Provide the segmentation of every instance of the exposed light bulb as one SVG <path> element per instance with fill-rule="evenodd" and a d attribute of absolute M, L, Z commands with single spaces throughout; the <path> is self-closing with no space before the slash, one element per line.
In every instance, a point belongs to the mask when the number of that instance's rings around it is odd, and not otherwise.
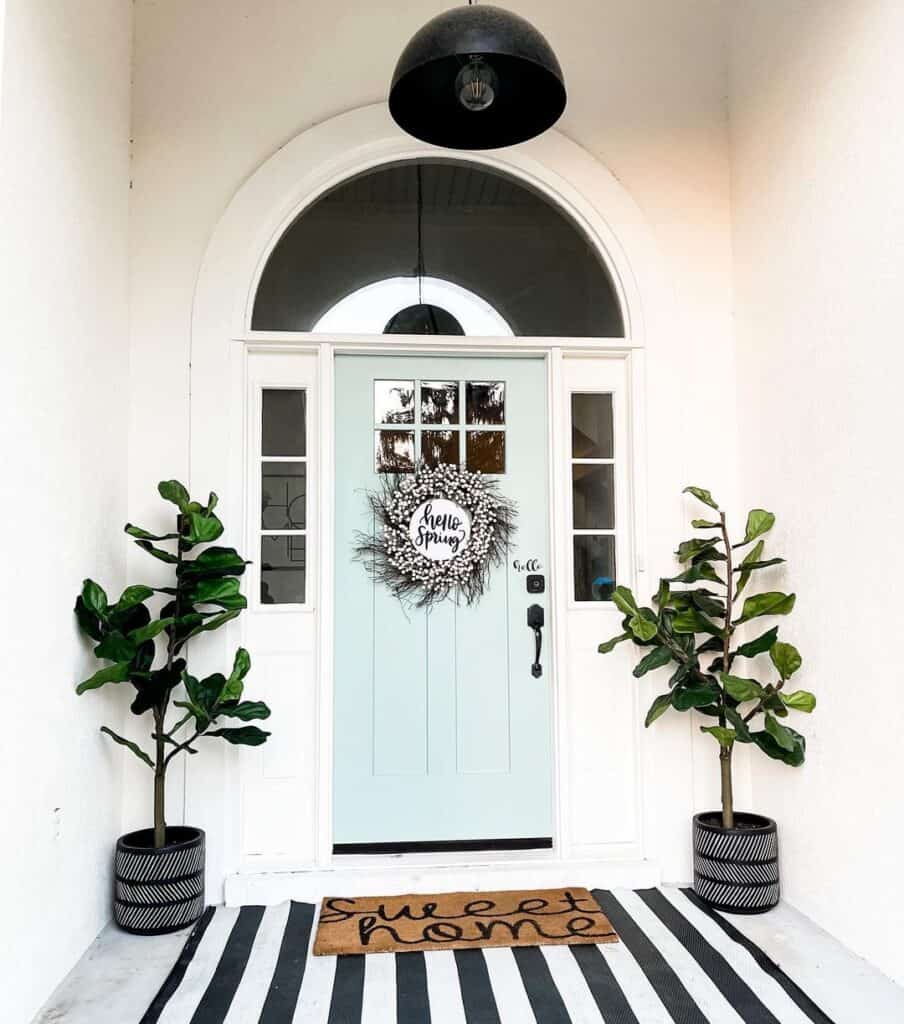
<path fill-rule="evenodd" d="M 491 106 L 496 97 L 497 77 L 492 68 L 480 56 L 473 56 L 456 76 L 455 87 L 460 103 L 469 111 L 482 111 Z"/>

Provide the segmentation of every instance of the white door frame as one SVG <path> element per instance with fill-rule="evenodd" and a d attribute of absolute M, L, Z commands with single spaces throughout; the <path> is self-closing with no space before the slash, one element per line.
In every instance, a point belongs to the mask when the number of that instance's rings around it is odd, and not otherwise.
<path fill-rule="evenodd" d="M 466 338 L 456 345 L 445 339 L 321 336 L 304 333 L 252 331 L 250 327 L 254 295 L 269 254 L 299 212 L 341 181 L 384 164 L 422 158 L 462 160 L 462 154 L 420 144 L 398 130 L 382 104 L 349 112 L 307 130 L 267 160 L 242 186 L 224 213 L 208 245 L 198 279 L 192 316 L 191 461 L 189 482 L 195 490 L 225 482 L 224 518 L 233 523 L 244 523 L 246 423 L 234 411 L 245 406 L 244 381 L 249 351 L 298 349 L 318 352 L 320 426 L 332 423 L 333 359 L 336 352 L 400 351 L 472 353 L 546 353 L 550 394 L 550 452 L 554 454 L 563 425 L 557 386 L 564 351 L 628 361 L 632 431 L 632 550 L 631 583 L 644 571 L 645 512 L 643 402 L 643 349 L 652 337 L 665 337 L 672 301 L 651 232 L 630 196 L 602 164 L 555 130 L 527 144 L 504 151 L 466 155 L 468 160 L 517 178 L 546 196 L 578 224 L 606 261 L 622 308 L 627 337 L 618 339 Z M 318 673 L 320 734 L 318 758 L 316 866 L 331 864 L 332 700 L 332 488 L 320 488 L 319 659 Z M 236 757 L 228 762 L 222 799 L 225 873 L 239 869 L 239 810 L 233 797 L 241 778 Z M 198 657 L 216 663 L 241 640 L 241 618 L 221 632 Z M 565 856 L 558 757 L 555 857 Z M 332 466 L 332 430 L 319 430 L 321 467 Z M 560 552 L 556 557 L 554 606 L 562 607 L 564 579 Z M 551 511 L 552 552 L 563 543 L 555 499 Z M 561 621 L 554 626 L 556 652 L 562 651 Z M 556 748 L 561 742 L 561 715 L 556 711 Z M 552 479 L 550 494 L 558 494 L 562 483 Z M 557 693 L 563 675 L 560 663 L 555 675 Z M 550 457 L 550 474 L 554 474 L 555 458 Z"/>

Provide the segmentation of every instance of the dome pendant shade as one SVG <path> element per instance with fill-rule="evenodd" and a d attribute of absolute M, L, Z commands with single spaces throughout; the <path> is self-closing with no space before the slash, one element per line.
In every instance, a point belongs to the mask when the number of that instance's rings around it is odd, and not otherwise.
<path fill-rule="evenodd" d="M 483 4 L 455 8 L 432 19 L 413 36 L 398 60 L 389 96 L 389 112 L 404 131 L 425 142 L 454 149 L 473 150 L 497 148 L 518 144 L 542 133 L 557 121 L 566 106 L 566 91 L 560 66 L 546 39 L 525 19 L 498 7 Z"/>
<path fill-rule="evenodd" d="M 456 318 L 443 308 L 431 304 L 420 303 L 407 307 L 393 315 L 384 328 L 383 334 L 451 335 L 463 336 L 465 332 Z"/>

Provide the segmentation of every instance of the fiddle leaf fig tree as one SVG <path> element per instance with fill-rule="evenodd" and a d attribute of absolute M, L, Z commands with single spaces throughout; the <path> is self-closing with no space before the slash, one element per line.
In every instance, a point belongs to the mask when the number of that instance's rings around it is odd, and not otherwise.
<path fill-rule="evenodd" d="M 731 543 L 726 516 L 707 489 L 690 487 L 684 489 L 711 510 L 706 517 L 691 520 L 697 535 L 680 543 L 676 555 L 683 571 L 672 577 L 662 579 L 650 606 L 640 606 L 629 588 L 617 586 L 612 599 L 624 616 L 622 633 L 599 646 L 599 653 L 608 653 L 624 641 L 631 641 L 644 652 L 633 673 L 638 679 L 655 669 L 669 667 L 668 689 L 653 700 L 644 723 L 648 727 L 668 710 L 695 711 L 713 721 L 699 727 L 718 742 L 721 773 L 722 826 L 733 829 L 732 754 L 736 743 L 753 744 L 768 756 L 795 767 L 805 761 L 805 738 L 785 722 L 790 710 L 809 713 L 815 708 L 816 698 L 806 690 L 789 691 L 787 684 L 803 662 L 795 646 L 778 640 L 778 626 L 773 625 L 761 632 L 746 624 L 767 617 L 788 615 L 794 607 L 796 595 L 773 591 L 749 594 L 746 589 L 759 570 L 782 563 L 785 559 L 765 556 L 765 536 L 776 522 L 773 514 L 759 508 L 749 512 L 743 537 Z M 769 655 L 751 668 L 746 663 L 760 655 Z M 755 635 L 738 644 L 736 635 L 743 626 L 742 636 Z"/>
<path fill-rule="evenodd" d="M 192 500 L 183 484 L 173 480 L 158 484 L 159 496 L 176 506 L 174 531 L 158 535 L 128 523 L 124 529 L 147 554 L 173 568 L 173 586 L 132 585 L 112 604 L 101 585 L 87 578 L 74 606 L 79 629 L 95 643 L 94 654 L 99 660 L 110 663 L 76 686 L 78 695 L 110 683 L 130 682 L 136 691 L 130 709 L 136 715 L 152 713 L 151 753 L 105 726 L 100 729 L 154 771 L 154 847 L 159 849 L 166 844 L 165 787 L 167 769 L 177 754 L 196 754 L 198 738 L 219 737 L 233 744 L 257 746 L 271 734 L 247 722 L 269 718 L 270 711 L 265 703 L 241 699 L 251 660 L 246 650 L 238 648 L 229 674 L 215 673 L 199 680 L 187 671 L 187 642 L 204 632 L 215 630 L 240 614 L 246 606 L 239 579 L 248 563 L 233 548 L 211 545 L 223 534 L 223 525 L 214 512 L 218 497 L 211 492 L 206 505 Z M 146 603 L 156 595 L 163 595 L 162 607 L 154 614 Z M 178 686 L 184 685 L 184 700 L 172 699 Z M 177 715 L 168 716 L 171 704 L 182 712 Z M 244 723 L 239 725 L 220 724 L 222 720 Z"/>

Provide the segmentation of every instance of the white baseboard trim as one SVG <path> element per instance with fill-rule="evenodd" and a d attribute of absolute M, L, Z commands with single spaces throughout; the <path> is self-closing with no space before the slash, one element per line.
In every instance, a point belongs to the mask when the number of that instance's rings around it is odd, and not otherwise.
<path fill-rule="evenodd" d="M 229 875 L 225 881 L 225 902 L 227 906 L 272 905 L 288 900 L 315 902 L 327 896 L 397 895 L 421 892 L 490 891 L 497 890 L 560 887 L 571 885 L 592 888 L 648 888 L 661 884 L 661 869 L 657 862 L 649 861 L 554 860 L 550 861 L 431 865 L 399 864 L 396 858 L 354 858 L 357 863 L 347 865 L 340 863 L 328 869 L 258 872 Z"/>

